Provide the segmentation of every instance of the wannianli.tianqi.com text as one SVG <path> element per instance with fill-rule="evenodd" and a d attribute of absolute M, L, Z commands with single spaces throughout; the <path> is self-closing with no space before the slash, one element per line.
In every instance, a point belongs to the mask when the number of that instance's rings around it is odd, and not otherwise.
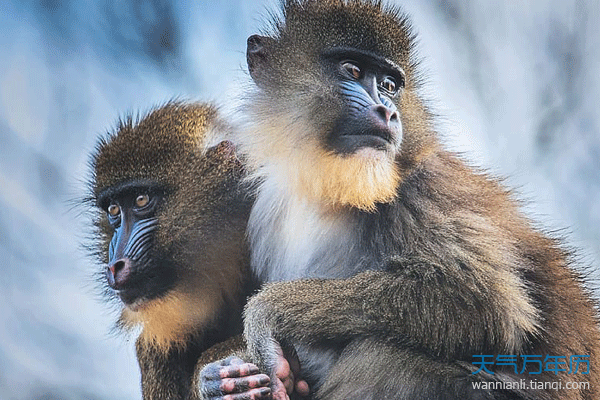
<path fill-rule="evenodd" d="M 519 357 L 515 355 L 473 355 L 473 358 L 479 358 L 479 361 L 473 361 L 472 364 L 480 367 L 471 374 L 476 374 L 483 372 L 494 375 L 494 372 L 487 367 L 492 365 L 514 367 L 514 374 L 522 374 L 526 372 L 531 375 L 540 374 L 543 372 L 552 372 L 556 374 L 563 372 L 570 374 L 582 374 L 586 375 L 590 373 L 590 355 L 571 355 L 570 357 L 564 356 L 546 355 L 544 359 L 541 355 L 522 355 Z"/>
<path fill-rule="evenodd" d="M 558 373 L 564 372 L 570 375 L 580 374 L 585 375 L 590 374 L 590 355 L 557 356 L 551 355 L 541 356 L 543 355 L 474 355 L 473 358 L 480 360 L 471 362 L 480 368 L 471 374 L 483 372 L 492 375 L 496 374 L 490 369 L 493 365 L 512 367 L 515 374 L 524 374 L 533 375 L 540 374 L 544 371 Z M 590 383 L 585 381 L 546 381 L 524 378 L 519 380 L 501 381 L 486 381 L 472 382 L 473 389 L 490 390 L 586 390 L 590 389 Z"/>
<path fill-rule="evenodd" d="M 494 381 L 472 382 L 473 389 L 488 390 L 586 390 L 590 388 L 589 382 L 572 382 L 552 381 L 554 382 L 546 381 L 539 381 L 527 379 L 521 379 L 518 381 Z"/>

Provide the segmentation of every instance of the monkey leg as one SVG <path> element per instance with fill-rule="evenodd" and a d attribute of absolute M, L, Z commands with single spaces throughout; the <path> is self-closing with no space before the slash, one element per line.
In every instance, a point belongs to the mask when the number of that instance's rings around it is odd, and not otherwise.
<path fill-rule="evenodd" d="M 191 397 L 193 375 L 195 363 L 200 353 L 200 349 L 192 343 L 182 349 L 176 346 L 166 349 L 138 339 L 136 343 L 136 351 L 142 379 L 142 395 L 144 400 L 160 400 L 177 399 L 186 400 Z"/>
<path fill-rule="evenodd" d="M 462 400 L 507 399 L 527 399 L 518 393 L 510 391 L 474 389 L 473 382 L 496 381 L 502 378 L 487 374 L 472 374 L 472 365 L 466 363 L 448 362 L 433 359 L 417 351 L 382 343 L 374 338 L 354 340 L 344 349 L 341 355 L 330 371 L 323 384 L 314 396 L 313 400 L 410 400 L 417 399 L 440 400 L 458 399 Z"/>

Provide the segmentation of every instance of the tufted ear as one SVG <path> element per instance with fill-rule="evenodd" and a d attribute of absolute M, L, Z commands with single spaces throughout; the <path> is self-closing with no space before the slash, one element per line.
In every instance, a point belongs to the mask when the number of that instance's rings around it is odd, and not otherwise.
<path fill-rule="evenodd" d="M 266 82 L 266 74 L 271 69 L 270 60 L 270 54 L 271 48 L 275 41 L 273 38 L 256 35 L 251 35 L 247 41 L 247 53 L 246 53 L 249 72 L 255 83 L 260 86 Z"/>

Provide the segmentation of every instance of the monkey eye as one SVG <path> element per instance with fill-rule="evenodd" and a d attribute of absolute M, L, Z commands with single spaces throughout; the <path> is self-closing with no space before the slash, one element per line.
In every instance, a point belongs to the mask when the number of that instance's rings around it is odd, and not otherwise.
<path fill-rule="evenodd" d="M 136 207 L 140 208 L 144 207 L 149 204 L 150 199 L 148 195 L 146 194 L 142 195 L 137 196 L 136 201 Z"/>
<path fill-rule="evenodd" d="M 112 217 L 115 217 L 119 215 L 120 213 L 120 208 L 119 206 L 115 204 L 110 204 L 107 210 L 108 214 Z"/>
<path fill-rule="evenodd" d="M 343 68 L 355 79 L 360 79 L 362 75 L 362 72 L 360 68 L 355 64 L 351 62 L 346 62 L 342 63 L 342 68 Z"/>
<path fill-rule="evenodd" d="M 397 92 L 397 84 L 395 79 L 389 76 L 386 76 L 383 80 L 380 85 L 383 89 L 389 93 L 394 94 Z"/>

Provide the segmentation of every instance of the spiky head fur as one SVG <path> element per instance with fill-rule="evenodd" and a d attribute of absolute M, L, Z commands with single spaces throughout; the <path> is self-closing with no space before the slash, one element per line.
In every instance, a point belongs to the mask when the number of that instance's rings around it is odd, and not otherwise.
<path fill-rule="evenodd" d="M 202 152 L 207 141 L 208 127 L 215 122 L 217 111 L 213 106 L 175 102 L 171 102 L 156 109 L 136 122 L 131 115 L 119 121 L 115 132 L 100 140 L 92 161 L 95 175 L 93 189 L 95 196 L 104 189 L 130 180 L 145 180 L 157 182 L 172 182 L 184 167 L 181 163 L 186 161 L 186 155 Z"/>

